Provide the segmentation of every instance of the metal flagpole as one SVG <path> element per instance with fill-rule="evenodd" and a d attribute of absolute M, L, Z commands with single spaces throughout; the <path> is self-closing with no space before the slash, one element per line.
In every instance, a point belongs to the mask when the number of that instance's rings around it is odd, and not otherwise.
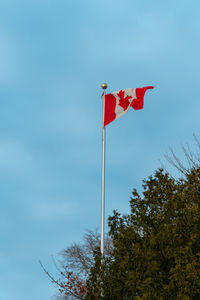
<path fill-rule="evenodd" d="M 104 233 L 105 215 L 105 132 L 104 121 L 105 103 L 105 91 L 103 91 L 102 97 L 103 99 L 103 115 L 102 134 L 102 179 L 101 198 L 101 248 L 100 246 L 101 252 L 102 257 L 103 259 L 104 249 Z M 101 86 L 103 90 L 107 90 L 107 84 L 105 83 L 104 82 Z"/>

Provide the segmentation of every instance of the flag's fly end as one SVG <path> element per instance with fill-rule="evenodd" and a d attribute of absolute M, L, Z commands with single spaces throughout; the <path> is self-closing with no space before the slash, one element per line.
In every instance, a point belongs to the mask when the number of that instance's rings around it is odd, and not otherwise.
<path fill-rule="evenodd" d="M 104 113 L 104 126 L 108 125 L 110 123 L 121 116 L 128 112 L 129 108 L 132 107 L 136 110 L 142 109 L 144 105 L 144 97 L 145 93 L 148 89 L 152 89 L 155 87 L 153 86 L 145 86 L 147 87 L 139 88 L 131 88 L 124 90 L 117 91 L 109 94 L 104 95 L 105 106 Z"/>

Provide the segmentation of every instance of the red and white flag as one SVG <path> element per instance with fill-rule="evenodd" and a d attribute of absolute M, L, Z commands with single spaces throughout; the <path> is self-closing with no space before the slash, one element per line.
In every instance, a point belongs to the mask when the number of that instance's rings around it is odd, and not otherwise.
<path fill-rule="evenodd" d="M 136 110 L 142 109 L 144 104 L 144 101 L 143 101 L 146 90 L 154 88 L 153 86 L 146 86 L 148 87 L 138 88 L 131 88 L 124 90 L 117 91 L 109 94 L 104 95 L 105 102 L 104 115 L 104 126 L 108 125 L 110 123 L 116 119 L 127 113 L 130 107 L 132 107 Z"/>

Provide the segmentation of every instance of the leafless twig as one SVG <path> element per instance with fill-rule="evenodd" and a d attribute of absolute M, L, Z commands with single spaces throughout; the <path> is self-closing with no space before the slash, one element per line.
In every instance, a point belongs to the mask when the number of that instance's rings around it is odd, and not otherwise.
<path fill-rule="evenodd" d="M 77 295 L 74 293 L 69 289 L 68 289 L 61 284 L 53 278 L 53 277 L 46 269 L 40 260 L 39 259 L 39 263 L 43 270 L 50 279 L 52 282 L 53 283 L 60 287 L 60 288 L 65 290 L 68 293 L 74 297 L 81 300 L 84 300 L 84 298 L 80 297 L 82 296 Z"/>

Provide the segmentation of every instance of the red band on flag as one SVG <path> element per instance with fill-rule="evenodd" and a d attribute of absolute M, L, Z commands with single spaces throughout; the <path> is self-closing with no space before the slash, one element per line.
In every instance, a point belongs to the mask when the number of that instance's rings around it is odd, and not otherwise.
<path fill-rule="evenodd" d="M 131 102 L 131 106 L 136 110 L 139 110 L 143 108 L 144 104 L 144 97 L 145 93 L 148 89 L 152 89 L 155 87 L 151 86 L 147 86 L 149 87 L 137 88 L 136 89 L 136 99 L 133 99 L 132 104 Z"/>
<path fill-rule="evenodd" d="M 115 110 L 116 104 L 116 99 L 114 95 L 110 94 L 106 94 L 104 99 L 105 103 L 104 122 L 104 126 L 105 126 L 111 122 L 115 120 L 116 116 Z"/>

